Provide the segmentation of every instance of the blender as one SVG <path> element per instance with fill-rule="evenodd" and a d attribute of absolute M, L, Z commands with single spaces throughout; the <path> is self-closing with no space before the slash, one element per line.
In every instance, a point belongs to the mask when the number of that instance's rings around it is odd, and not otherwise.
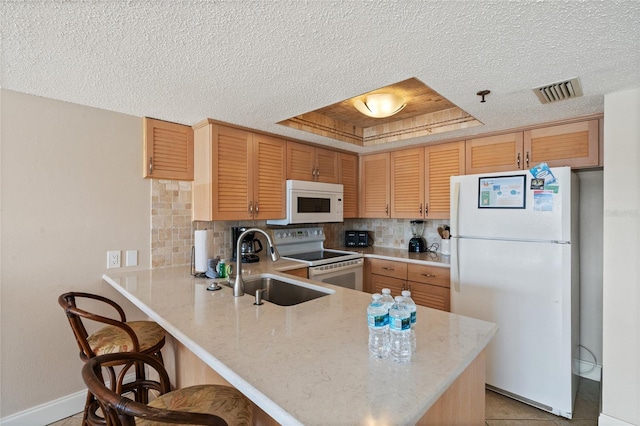
<path fill-rule="evenodd" d="M 421 220 L 414 220 L 410 222 L 411 226 L 412 233 L 412 237 L 409 242 L 409 246 L 408 251 L 413 252 L 419 253 L 427 251 L 427 245 L 426 240 L 422 237 L 424 230 L 425 225 L 425 221 Z"/>

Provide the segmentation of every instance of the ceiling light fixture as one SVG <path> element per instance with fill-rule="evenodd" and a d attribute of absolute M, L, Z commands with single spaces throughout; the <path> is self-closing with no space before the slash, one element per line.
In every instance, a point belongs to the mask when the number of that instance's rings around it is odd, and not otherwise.
<path fill-rule="evenodd" d="M 374 118 L 384 118 L 389 117 L 401 111 L 406 105 L 404 98 L 394 94 L 384 93 L 367 95 L 364 103 L 360 100 L 354 101 L 354 105 L 359 112 L 367 116 Z"/>

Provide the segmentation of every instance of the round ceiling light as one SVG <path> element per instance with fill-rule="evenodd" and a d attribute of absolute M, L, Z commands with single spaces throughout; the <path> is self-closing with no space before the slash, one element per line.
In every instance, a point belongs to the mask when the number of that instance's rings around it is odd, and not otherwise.
<path fill-rule="evenodd" d="M 381 93 L 366 96 L 365 102 L 358 100 L 354 101 L 354 105 L 359 112 L 367 116 L 374 118 L 384 118 L 389 117 L 401 111 L 406 105 L 404 98 L 394 94 Z"/>

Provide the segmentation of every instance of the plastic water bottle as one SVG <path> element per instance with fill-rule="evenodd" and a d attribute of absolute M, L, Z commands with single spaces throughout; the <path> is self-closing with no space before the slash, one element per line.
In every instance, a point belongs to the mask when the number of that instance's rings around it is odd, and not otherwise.
<path fill-rule="evenodd" d="M 367 310 L 367 319 L 369 330 L 369 349 L 370 353 L 377 358 L 387 358 L 389 353 L 389 340 L 388 311 L 381 302 L 381 296 L 378 292 L 372 295 L 372 301 Z"/>
<path fill-rule="evenodd" d="M 402 291 L 402 295 L 404 298 L 403 302 L 410 313 L 411 325 L 410 338 L 411 346 L 411 350 L 414 354 L 416 350 L 416 336 L 415 332 L 416 316 L 416 306 L 415 302 L 411 299 L 411 292 L 407 290 Z"/>
<path fill-rule="evenodd" d="M 387 288 L 383 288 L 381 291 L 382 295 L 381 301 L 385 306 L 388 311 L 394 303 L 394 299 L 391 295 L 391 291 Z"/>
<path fill-rule="evenodd" d="M 389 311 L 390 350 L 390 356 L 393 361 L 400 364 L 408 364 L 411 360 L 411 344 L 410 340 L 411 324 L 410 313 L 403 302 L 404 298 L 401 296 L 396 296 L 394 304 Z"/>

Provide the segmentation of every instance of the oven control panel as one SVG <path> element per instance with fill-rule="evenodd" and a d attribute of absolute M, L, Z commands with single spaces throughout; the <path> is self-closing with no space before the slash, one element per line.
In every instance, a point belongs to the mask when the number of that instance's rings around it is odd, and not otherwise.
<path fill-rule="evenodd" d="M 274 231 L 274 236 L 277 244 L 278 242 L 282 243 L 293 242 L 318 241 L 324 241 L 324 234 L 322 228 L 315 227 L 313 228 L 300 228 Z"/>

